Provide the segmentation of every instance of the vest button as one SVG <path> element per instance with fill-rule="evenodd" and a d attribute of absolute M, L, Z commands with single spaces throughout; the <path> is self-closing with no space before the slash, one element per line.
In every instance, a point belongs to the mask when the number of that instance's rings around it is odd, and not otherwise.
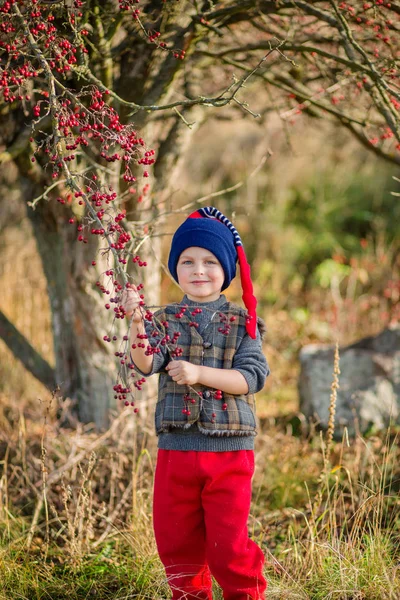
<path fill-rule="evenodd" d="M 205 399 L 209 399 L 211 396 L 211 392 L 207 390 L 203 392 L 203 398 Z"/>
<path fill-rule="evenodd" d="M 209 349 L 212 345 L 212 343 L 210 342 L 204 342 L 203 344 L 203 348 L 205 349 Z"/>

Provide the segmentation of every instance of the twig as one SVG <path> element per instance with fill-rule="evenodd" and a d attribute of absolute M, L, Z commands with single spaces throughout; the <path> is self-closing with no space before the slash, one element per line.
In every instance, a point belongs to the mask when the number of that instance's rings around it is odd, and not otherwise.
<path fill-rule="evenodd" d="M 53 471 L 49 476 L 47 482 L 47 487 L 57 482 L 62 478 L 63 474 L 84 459 L 87 454 L 94 451 L 106 441 L 115 431 L 118 427 L 122 419 L 127 417 L 124 410 L 114 421 L 108 431 L 96 439 L 78 454 L 71 458 L 63 465 L 59 468 Z M 37 486 L 41 485 L 39 481 L 36 485 Z"/>
<path fill-rule="evenodd" d="M 355 123 L 364 127 L 367 123 L 365 121 L 361 121 L 343 113 L 341 113 L 330 106 L 322 103 L 315 100 L 315 94 L 313 94 L 308 90 L 301 90 L 289 84 L 289 82 L 284 82 L 282 74 L 279 76 L 280 80 L 268 75 L 264 73 L 262 74 L 258 73 L 257 76 L 279 89 L 283 89 L 289 93 L 293 93 L 297 96 L 303 99 L 302 103 L 304 106 L 306 102 L 338 117 L 346 121 Z M 237 67 L 244 70 L 246 67 L 240 63 L 231 59 L 224 58 L 223 62 Z"/>
<path fill-rule="evenodd" d="M 341 24 L 346 37 L 351 45 L 362 57 L 372 72 L 371 77 L 375 84 L 381 99 L 379 100 L 376 94 L 370 93 L 378 110 L 384 117 L 393 133 L 399 142 L 400 140 L 400 134 L 398 130 L 399 120 L 397 114 L 388 97 L 387 96 L 383 79 L 380 75 L 364 50 L 356 41 L 346 20 L 339 10 L 334 0 L 330 0 L 330 3 Z M 371 85 L 371 93 L 373 90 Z"/>
<path fill-rule="evenodd" d="M 41 195 L 35 198 L 31 201 L 27 202 L 27 205 L 33 208 L 35 208 L 36 204 L 41 200 L 44 199 L 48 199 L 47 193 L 59 185 L 66 182 L 68 180 L 64 179 L 62 180 L 58 180 L 48 187 L 46 189 Z"/>
<path fill-rule="evenodd" d="M 114 522 L 117 517 L 119 513 L 120 509 L 122 509 L 127 502 L 129 497 L 131 493 L 132 487 L 133 484 L 131 480 L 125 490 L 120 500 L 115 509 L 110 517 L 106 518 L 108 524 L 106 528 L 100 537 L 92 545 L 93 548 L 95 548 L 101 544 L 107 537 L 114 525 Z"/>
<path fill-rule="evenodd" d="M 332 446 L 335 423 L 335 419 L 337 398 L 337 391 L 339 388 L 339 377 L 340 373 L 339 362 L 339 345 L 336 341 L 334 356 L 333 380 L 331 386 L 328 426 L 326 436 L 326 444 L 324 449 L 323 447 L 323 460 L 324 462 L 322 471 L 319 477 L 319 486 L 311 511 L 314 521 L 321 504 L 323 496 L 323 488 L 325 484 L 328 473 L 330 457 Z"/>
<path fill-rule="evenodd" d="M 186 125 L 187 125 L 189 129 L 193 129 L 192 128 L 195 123 L 189 123 L 184 117 L 180 111 L 179 111 L 175 106 L 174 111 L 185 124 Z"/>
<path fill-rule="evenodd" d="M 227 106 L 235 97 L 240 88 L 244 87 L 249 78 L 258 70 L 271 53 L 275 51 L 278 47 L 270 47 L 270 50 L 249 73 L 242 77 L 238 82 L 234 90 L 228 97 L 223 96 L 231 89 L 232 85 L 216 97 L 206 97 L 200 96 L 194 99 L 186 100 L 182 100 L 163 105 L 140 105 L 130 101 L 125 100 L 119 96 L 112 90 L 108 89 L 87 67 L 73 67 L 74 72 L 83 76 L 88 80 L 96 84 L 101 91 L 106 91 L 116 100 L 123 105 L 135 108 L 129 115 L 130 117 L 139 111 L 143 111 L 152 112 L 173 109 L 177 107 L 191 107 L 197 105 L 220 107 Z M 66 89 L 58 80 L 55 80 L 56 85 Z"/>
<path fill-rule="evenodd" d="M 42 485 L 42 492 L 36 505 L 30 529 L 27 538 L 26 546 L 28 551 L 30 550 L 35 530 L 36 530 L 42 508 L 44 505 L 45 511 L 45 524 L 46 530 L 45 541 L 46 555 L 47 555 L 49 543 L 49 516 L 47 498 L 47 491 L 48 483 L 46 461 L 46 456 L 47 452 L 45 446 L 45 440 L 47 423 L 47 419 L 53 401 L 59 390 L 58 386 L 52 393 L 50 401 L 46 408 L 41 439 L 41 458 L 40 458 L 42 478 L 37 485 Z"/>
<path fill-rule="evenodd" d="M 189 209 L 210 199 L 232 192 L 241 187 L 257 174 L 266 162 L 273 154 L 272 150 L 268 149 L 255 169 L 250 173 L 248 177 L 232 186 L 228 188 L 211 193 L 192 201 L 189 203 L 178 209 L 162 212 L 156 218 L 144 223 L 144 225 L 148 225 L 157 221 L 163 217 L 173 214 L 179 214 L 185 212 Z"/>

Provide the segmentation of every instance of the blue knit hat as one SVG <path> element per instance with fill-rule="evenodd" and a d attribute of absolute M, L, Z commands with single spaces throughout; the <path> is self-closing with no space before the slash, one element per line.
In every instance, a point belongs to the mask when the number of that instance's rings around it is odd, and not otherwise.
<path fill-rule="evenodd" d="M 184 250 L 190 247 L 199 247 L 207 249 L 215 255 L 219 261 L 225 274 L 222 290 L 227 288 L 236 274 L 236 264 L 239 259 L 244 304 L 248 310 L 248 316 L 246 328 L 253 339 L 256 335 L 256 309 L 257 301 L 254 295 L 249 266 L 239 234 L 231 222 L 216 207 L 206 207 L 194 212 L 182 223 L 173 236 L 168 262 L 168 267 L 172 276 L 178 283 L 177 266 L 180 256 Z"/>
<path fill-rule="evenodd" d="M 236 263 L 238 258 L 233 236 L 229 229 L 216 219 L 210 219 L 196 218 L 191 215 L 188 219 L 182 223 L 173 236 L 168 263 L 168 267 L 174 279 L 178 282 L 177 270 L 177 266 L 180 256 L 184 250 L 190 247 L 199 247 L 207 249 L 215 255 L 221 264 L 225 275 L 222 291 L 227 288 L 236 274 Z"/>

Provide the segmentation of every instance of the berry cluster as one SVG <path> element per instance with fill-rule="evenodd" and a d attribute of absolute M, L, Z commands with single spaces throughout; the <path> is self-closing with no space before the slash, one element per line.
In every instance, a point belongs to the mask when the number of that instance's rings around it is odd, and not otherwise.
<path fill-rule="evenodd" d="M 223 327 L 218 328 L 219 332 L 225 335 L 227 335 L 230 333 L 231 327 L 230 323 L 235 321 L 237 317 L 233 316 L 232 316 L 228 318 L 228 316 L 222 313 L 219 313 L 220 319 L 223 324 Z"/>
<path fill-rule="evenodd" d="M 185 408 L 182 409 L 182 414 L 189 416 L 191 413 L 189 406 L 189 404 L 195 404 L 196 402 L 195 398 L 194 398 L 189 394 L 188 393 L 184 395 L 183 399 L 185 404 Z"/>
<path fill-rule="evenodd" d="M 125 406 L 130 406 L 134 407 L 136 405 L 135 404 L 134 400 L 129 401 L 128 397 L 130 394 L 130 389 L 129 387 L 125 387 L 121 384 L 117 384 L 113 386 L 113 390 L 116 392 L 114 398 L 124 402 Z M 135 407 L 134 412 L 137 413 L 139 412 L 139 409 Z"/>
<path fill-rule="evenodd" d="M 217 391 L 213 392 L 213 397 L 217 400 L 223 400 L 223 394 L 221 390 L 215 390 Z M 221 406 L 222 410 L 226 411 L 228 407 L 227 403 L 226 402 L 222 402 L 224 403 Z M 217 416 L 215 414 L 215 413 L 213 413 L 213 417 Z"/>
<path fill-rule="evenodd" d="M 137 6 L 140 2 L 140 0 L 119 0 L 119 11 L 129 13 L 135 22 L 139 25 L 139 29 L 142 33 L 148 42 L 155 45 L 158 48 L 164 51 L 171 52 L 174 57 L 179 60 L 183 60 L 185 57 L 185 51 L 183 50 L 176 51 L 168 47 L 166 42 L 160 41 L 161 33 L 159 30 L 146 29 L 141 19 L 141 11 Z"/>
<path fill-rule="evenodd" d="M 183 318 L 184 314 L 185 314 L 186 310 L 188 307 L 188 305 L 182 305 L 180 309 L 175 315 L 176 318 L 179 319 Z"/>

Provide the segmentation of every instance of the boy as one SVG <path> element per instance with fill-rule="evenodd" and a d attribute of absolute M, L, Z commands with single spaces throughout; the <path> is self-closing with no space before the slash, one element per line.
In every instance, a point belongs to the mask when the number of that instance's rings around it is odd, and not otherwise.
<path fill-rule="evenodd" d="M 170 272 L 185 294 L 181 304 L 170 305 L 154 314 L 155 325 L 144 321 L 139 305 L 139 297 L 135 289 L 124 292 L 123 303 L 128 316 L 133 317 L 131 330 L 132 360 L 143 375 L 160 374 L 158 399 L 155 418 L 156 430 L 159 440 L 154 487 L 153 522 L 158 551 L 165 568 L 173 599 L 212 600 L 211 573 L 221 586 L 225 600 L 264 600 L 266 584 L 262 571 L 264 557 L 262 551 L 248 536 L 247 524 L 251 498 L 251 482 L 254 471 L 254 438 L 256 431 L 253 394 L 263 388 L 269 369 L 262 348 L 259 327 L 262 323 L 256 316 L 256 300 L 253 294 L 250 271 L 239 235 L 228 219 L 213 206 L 195 211 L 177 230 L 172 241 L 168 264 Z M 244 302 L 248 312 L 226 300 L 222 294 L 235 276 L 237 259 L 240 266 Z M 144 348 L 137 345 L 138 336 L 149 337 Z"/>

